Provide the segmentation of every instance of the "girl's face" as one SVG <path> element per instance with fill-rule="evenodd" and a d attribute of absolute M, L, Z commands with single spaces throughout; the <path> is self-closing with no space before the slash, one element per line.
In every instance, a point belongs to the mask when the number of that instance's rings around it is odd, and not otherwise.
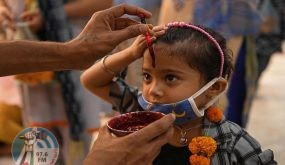
<path fill-rule="evenodd" d="M 174 56 L 162 55 L 163 51 L 156 47 L 155 56 L 155 69 L 152 65 L 152 60 L 149 51 L 145 51 L 142 70 L 143 76 L 143 87 L 142 89 L 143 95 L 147 101 L 156 104 L 164 104 L 177 102 L 190 97 L 201 88 L 204 84 L 202 76 L 199 72 L 193 69 L 184 61 L 180 58 Z M 195 100 L 198 107 L 202 106 L 202 101 L 200 97 Z"/>

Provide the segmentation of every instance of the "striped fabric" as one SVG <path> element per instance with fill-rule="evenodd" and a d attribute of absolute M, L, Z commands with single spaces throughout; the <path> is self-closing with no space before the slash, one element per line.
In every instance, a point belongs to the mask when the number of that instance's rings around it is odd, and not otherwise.
<path fill-rule="evenodd" d="M 217 150 L 211 160 L 211 165 L 223 165 L 238 164 L 251 165 L 264 164 L 269 165 L 278 164 L 274 161 L 273 152 L 269 150 L 262 152 L 260 144 L 242 128 L 238 125 L 223 118 L 223 120 L 219 123 L 213 123 L 204 118 L 203 127 L 203 131 L 213 138 L 217 141 Z M 127 84 L 121 79 L 117 79 L 117 81 L 111 84 L 110 97 L 113 102 L 113 108 L 118 111 L 122 113 L 139 110 L 140 108 L 137 101 L 137 97 L 139 92 L 137 88 L 132 87 Z M 188 147 L 181 147 L 177 148 L 168 144 L 162 147 L 161 152 L 152 164 L 157 165 L 174 165 L 185 165 L 185 162 L 190 162 L 188 161 L 190 153 L 189 152 Z M 182 154 L 177 154 L 179 152 Z"/>

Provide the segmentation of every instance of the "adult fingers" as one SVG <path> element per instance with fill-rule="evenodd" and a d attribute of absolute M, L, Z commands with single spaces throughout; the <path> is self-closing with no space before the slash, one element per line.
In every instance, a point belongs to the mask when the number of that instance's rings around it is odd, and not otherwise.
<path fill-rule="evenodd" d="M 116 19 L 115 20 L 115 24 L 114 26 L 116 27 L 113 27 L 113 30 L 119 30 L 124 29 L 130 26 L 135 25 L 141 24 L 140 22 L 134 20 L 129 18 L 118 18 Z M 147 30 L 144 32 L 148 32 L 147 31 L 152 35 L 154 34 L 154 31 L 149 29 L 153 29 L 153 25 L 149 24 L 146 24 L 147 26 L 149 28 L 144 29 Z M 146 25 L 144 24 L 142 24 L 142 25 Z"/>
<path fill-rule="evenodd" d="M 4 18 L 9 20 L 10 21 L 13 19 L 13 15 L 12 14 L 7 8 L 3 8 L 3 9 L 1 13 Z"/>
<path fill-rule="evenodd" d="M 122 15 L 126 14 L 140 16 L 138 15 L 142 14 L 147 18 L 151 17 L 151 13 L 148 11 L 144 9 L 139 7 L 126 4 L 120 4 L 122 5 L 115 6 L 104 11 L 103 12 L 110 16 L 111 16 L 115 18 L 121 17 Z"/>
<path fill-rule="evenodd" d="M 104 139 L 108 139 L 112 138 L 112 135 L 107 126 L 108 125 L 106 125 L 102 126 L 99 130 L 98 139 L 100 138 Z"/>
<path fill-rule="evenodd" d="M 31 11 L 23 12 L 20 16 L 20 18 L 26 20 L 27 19 L 31 19 L 32 18 L 40 15 L 40 12 L 37 10 L 33 11 Z"/>
<path fill-rule="evenodd" d="M 120 30 L 132 25 L 140 24 L 140 23 L 136 21 L 129 18 L 117 18 L 115 21 L 114 30 Z"/>
<path fill-rule="evenodd" d="M 170 140 L 173 136 L 174 132 L 174 128 L 173 125 L 167 130 L 168 131 L 155 138 L 150 141 L 156 143 L 163 145 L 161 144 L 164 144 Z"/>
<path fill-rule="evenodd" d="M 21 19 L 25 20 L 30 18 L 33 14 L 30 12 L 23 12 L 20 16 Z"/>
<path fill-rule="evenodd" d="M 157 157 L 160 152 L 162 146 L 166 144 L 167 143 L 169 138 L 173 136 L 174 129 L 173 128 L 171 129 L 167 132 L 161 135 L 154 139 L 149 143 L 148 143 L 147 147 L 149 148 L 148 155 L 148 159 L 152 161 L 151 162 Z"/>
<path fill-rule="evenodd" d="M 169 129 L 173 123 L 175 119 L 175 115 L 171 114 L 166 115 L 162 118 L 150 124 L 144 128 L 131 134 L 132 135 L 140 140 L 144 141 L 148 141 L 152 140 L 156 138 L 162 134 L 166 133 Z"/>
<path fill-rule="evenodd" d="M 153 31 L 151 31 L 148 25 L 142 24 L 135 24 L 137 25 L 132 25 L 120 30 L 115 31 L 113 35 L 113 37 L 116 41 L 117 43 L 121 43 L 120 42 L 137 36 L 141 34 L 145 34 L 146 32 L 150 32 L 148 33 L 153 34 Z"/>

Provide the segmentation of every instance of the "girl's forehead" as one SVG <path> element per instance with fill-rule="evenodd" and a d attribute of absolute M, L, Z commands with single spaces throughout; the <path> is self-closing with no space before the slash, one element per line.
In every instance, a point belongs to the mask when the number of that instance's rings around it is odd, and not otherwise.
<path fill-rule="evenodd" d="M 187 63 L 188 60 L 186 60 L 187 55 L 182 51 L 182 52 L 177 49 L 177 50 L 171 48 L 172 45 L 164 44 L 158 44 L 154 46 L 154 49 L 155 59 L 160 59 L 174 61 L 172 60 L 179 61 L 181 63 Z M 144 58 L 147 57 L 151 57 L 150 53 L 148 49 L 146 49 L 146 51 L 144 53 Z M 148 58 L 147 58 L 148 60 L 150 59 Z"/>
<path fill-rule="evenodd" d="M 143 67 L 146 68 L 153 70 L 159 70 L 163 69 L 164 70 L 168 69 L 179 70 L 185 70 L 191 69 L 186 60 L 182 60 L 180 56 L 175 56 L 168 54 L 166 53 L 168 52 L 161 51 L 157 51 L 155 54 L 155 62 L 156 64 L 154 68 L 152 65 L 152 59 L 150 54 L 147 50 L 144 55 L 143 62 Z"/>

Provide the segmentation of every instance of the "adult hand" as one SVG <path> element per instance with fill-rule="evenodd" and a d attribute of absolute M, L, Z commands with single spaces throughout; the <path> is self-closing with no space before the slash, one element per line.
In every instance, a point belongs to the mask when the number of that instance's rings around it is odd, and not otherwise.
<path fill-rule="evenodd" d="M 158 120 L 144 128 L 136 132 L 123 137 L 113 137 L 106 126 L 100 129 L 98 137 L 93 146 L 90 152 L 84 162 L 84 165 L 94 164 L 101 165 L 109 165 L 113 164 L 120 165 L 127 165 L 132 164 L 141 165 L 151 164 L 152 162 L 159 153 L 162 145 L 167 144 L 168 138 L 172 136 L 173 132 L 172 124 L 176 118 L 171 114 L 169 114 L 162 118 L 163 119 Z"/>
<path fill-rule="evenodd" d="M 32 32 L 33 31 L 35 33 L 39 32 L 43 27 L 43 23 L 44 21 L 42 16 L 39 10 L 34 10 L 36 11 L 26 11 L 21 14 L 21 16 L 20 16 L 23 21 L 27 22 L 28 26 Z"/>
<path fill-rule="evenodd" d="M 80 54 L 84 53 L 84 56 L 81 55 L 81 60 L 89 63 L 87 65 L 86 62 L 84 68 L 91 65 L 98 59 L 104 56 L 116 47 L 120 43 L 125 40 L 145 33 L 148 32 L 152 34 L 154 33 L 150 30 L 150 25 L 145 25 L 126 17 L 122 18 L 121 16 L 125 14 L 133 15 L 137 16 L 141 14 L 144 14 L 146 18 L 150 18 L 151 13 L 141 8 L 125 4 L 117 6 L 105 10 L 94 13 L 92 17 L 87 24 L 83 30 L 76 38 L 66 44 L 71 49 L 76 49 L 84 51 L 82 52 L 78 51 L 77 56 L 78 60 L 78 52 L 80 56 Z"/>
<path fill-rule="evenodd" d="M 3 28 L 4 29 L 8 27 L 14 29 L 14 26 L 12 22 L 13 22 L 13 15 L 9 9 L 5 6 L 4 5 L 0 5 L 0 26 L 1 26 L 0 28 Z"/>
<path fill-rule="evenodd" d="M 131 52 L 130 54 L 135 58 L 133 59 L 137 59 L 142 57 L 147 47 L 146 39 L 144 35 L 139 35 L 141 36 L 138 36 L 131 46 L 128 48 Z M 168 27 L 164 25 L 159 25 L 161 26 L 157 26 L 153 27 L 154 36 L 151 39 L 152 44 L 156 39 L 156 38 L 161 36 L 165 33 L 168 28 Z"/>

